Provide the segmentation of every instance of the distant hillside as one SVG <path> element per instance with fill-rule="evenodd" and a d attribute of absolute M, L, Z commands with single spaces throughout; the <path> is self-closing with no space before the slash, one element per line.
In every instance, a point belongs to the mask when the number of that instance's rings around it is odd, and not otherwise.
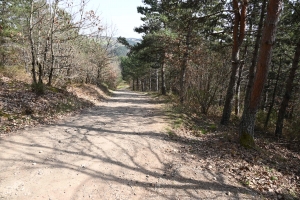
<path fill-rule="evenodd" d="M 126 38 L 128 42 L 130 45 L 134 45 L 138 43 L 139 42 L 141 42 L 141 39 L 133 38 Z"/>
<path fill-rule="evenodd" d="M 119 57 L 126 56 L 129 51 L 129 49 L 123 45 L 119 43 L 118 42 L 114 50 L 115 55 Z M 130 45 L 134 45 L 138 43 L 139 42 L 141 42 L 141 39 L 133 38 L 126 38 L 126 39 Z M 116 37 L 115 39 L 117 39 Z"/>
<path fill-rule="evenodd" d="M 126 56 L 129 51 L 129 49 L 123 45 L 119 43 L 118 42 L 115 48 L 114 47 L 114 52 L 115 56 L 120 57 Z"/>

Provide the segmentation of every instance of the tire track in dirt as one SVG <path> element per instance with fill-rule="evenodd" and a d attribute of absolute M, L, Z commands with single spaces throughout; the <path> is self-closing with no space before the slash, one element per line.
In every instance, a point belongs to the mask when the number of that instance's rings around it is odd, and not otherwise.
<path fill-rule="evenodd" d="M 81 199 L 228 199 L 258 199 L 253 191 L 242 186 L 231 179 L 208 169 L 206 170 L 197 168 L 197 161 L 189 158 L 183 158 L 176 150 L 181 148 L 179 142 L 171 141 L 166 133 L 167 119 L 161 110 L 161 104 L 156 103 L 144 94 L 131 92 L 126 90 L 115 91 L 113 97 L 91 109 L 85 110 L 79 115 L 71 117 L 54 125 L 41 126 L 20 131 L 13 135 L 0 140 L 0 199 Z"/>

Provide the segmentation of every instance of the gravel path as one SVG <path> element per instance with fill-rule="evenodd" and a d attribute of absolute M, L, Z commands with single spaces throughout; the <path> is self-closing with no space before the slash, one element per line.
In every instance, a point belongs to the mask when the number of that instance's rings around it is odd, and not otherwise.
<path fill-rule="evenodd" d="M 42 126 L 16 132 L 11 136 L 0 139 L 0 199 L 48 199 L 54 200 L 83 199 L 125 199 L 226 199 L 258 199 L 253 192 L 237 183 L 230 177 L 226 177 L 210 169 L 201 169 L 197 167 L 197 158 L 190 156 L 184 156 L 179 153 L 181 147 L 179 142 L 169 140 L 166 129 L 168 125 L 160 104 L 151 102 L 149 97 L 141 93 L 136 93 L 125 90 L 115 91 L 114 97 L 89 110 L 85 110 L 79 115 L 69 118 L 54 125 Z"/>

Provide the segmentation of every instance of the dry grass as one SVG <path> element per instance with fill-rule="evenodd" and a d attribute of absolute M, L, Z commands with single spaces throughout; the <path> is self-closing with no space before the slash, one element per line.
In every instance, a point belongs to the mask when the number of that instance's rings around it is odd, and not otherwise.
<path fill-rule="evenodd" d="M 29 72 L 26 72 L 25 68 L 22 66 L 3 66 L 5 67 L 0 67 L 0 79 L 1 77 L 5 77 L 7 78 L 16 80 L 29 84 L 31 83 L 31 77 Z"/>

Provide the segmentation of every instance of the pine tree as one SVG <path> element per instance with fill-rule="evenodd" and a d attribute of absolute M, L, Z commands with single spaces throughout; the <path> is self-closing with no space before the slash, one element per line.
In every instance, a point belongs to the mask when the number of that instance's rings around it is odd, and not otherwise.
<path fill-rule="evenodd" d="M 243 146 L 250 147 L 254 147 L 254 131 L 255 121 L 257 110 L 259 105 L 263 90 L 264 85 L 266 81 L 270 64 L 273 46 L 275 42 L 276 34 L 277 22 L 278 24 L 280 14 L 282 10 L 283 2 L 280 0 L 270 0 L 267 11 L 267 15 L 265 21 L 261 43 L 260 51 L 257 64 L 257 70 L 256 72 L 252 90 L 251 89 L 250 101 L 249 106 L 244 108 L 242 119 L 240 126 L 240 141 Z"/>

